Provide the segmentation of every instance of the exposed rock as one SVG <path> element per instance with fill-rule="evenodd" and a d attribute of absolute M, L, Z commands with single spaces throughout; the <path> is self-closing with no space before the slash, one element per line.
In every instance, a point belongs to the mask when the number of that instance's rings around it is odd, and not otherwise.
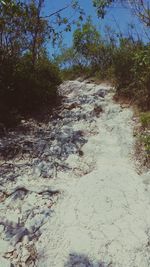
<path fill-rule="evenodd" d="M 6 197 L 6 194 L 2 192 L 0 192 L 0 203 L 5 201 Z"/>
<path fill-rule="evenodd" d="M 104 98 L 106 94 L 106 90 L 102 89 L 100 89 L 94 94 L 97 96 Z"/>
<path fill-rule="evenodd" d="M 30 257 L 30 253 L 27 248 L 23 247 L 22 251 L 21 260 L 22 262 L 26 262 L 29 258 Z"/>
<path fill-rule="evenodd" d="M 97 106 L 97 104 L 94 108 L 94 115 L 97 117 L 99 117 L 101 113 L 102 111 L 103 113 L 103 110 L 101 106 Z"/>
<path fill-rule="evenodd" d="M 76 102 L 74 103 L 70 104 L 72 105 L 65 106 L 65 109 L 71 110 L 77 108 L 81 106 Z"/>
<path fill-rule="evenodd" d="M 22 242 L 24 246 L 28 244 L 30 240 L 29 241 L 29 236 L 27 235 L 26 234 L 23 238 Z"/>
<path fill-rule="evenodd" d="M 18 255 L 17 251 L 16 250 L 12 253 L 14 254 L 12 255 L 14 259 L 17 259 Z"/>
<path fill-rule="evenodd" d="M 12 246 L 10 245 L 7 250 L 8 253 L 10 253 L 14 251 L 14 246 Z"/>

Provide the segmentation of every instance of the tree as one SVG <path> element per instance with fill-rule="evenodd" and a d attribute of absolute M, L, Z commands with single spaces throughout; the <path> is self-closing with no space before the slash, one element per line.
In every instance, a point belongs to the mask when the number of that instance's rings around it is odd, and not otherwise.
<path fill-rule="evenodd" d="M 48 55 L 47 46 L 47 42 L 54 43 L 56 42 L 64 31 L 71 31 L 71 25 L 82 20 L 83 12 L 77 2 L 78 1 L 71 1 L 70 4 L 46 15 L 43 15 L 43 8 L 44 0 L 1 0 L 0 3 L 0 122 L 9 125 L 16 119 L 14 114 L 21 115 L 30 114 L 39 108 L 49 104 L 50 107 L 55 103 L 58 97 L 57 86 L 61 83 L 60 73 L 57 66 L 51 63 Z M 68 8 L 73 9 L 73 12 L 78 11 L 78 16 L 70 19 L 63 15 L 63 11 Z"/>
<path fill-rule="evenodd" d="M 100 43 L 100 35 L 96 28 L 92 23 L 92 21 L 90 17 L 88 17 L 86 22 L 83 24 L 81 28 L 76 29 L 73 35 L 73 45 L 75 50 L 79 53 L 80 53 L 88 59 L 92 50 Z"/>
<path fill-rule="evenodd" d="M 121 1 L 113 0 L 92 0 L 94 7 L 96 8 L 98 17 L 102 18 L 106 15 L 107 9 L 111 7 L 114 4 L 118 5 L 119 4 L 120 4 L 131 9 L 132 12 L 148 27 L 150 27 L 150 5 L 149 0 L 138 0 L 140 1 L 134 0 L 119 0 Z"/>
<path fill-rule="evenodd" d="M 71 31 L 71 25 L 76 23 L 82 20 L 83 12 L 79 5 L 77 1 L 71 1 L 70 4 L 54 12 L 50 12 L 48 15 L 42 16 L 42 12 L 44 3 L 44 0 L 30 0 L 26 1 L 16 0 L 1 0 L 0 3 L 0 48 L 9 51 L 9 53 L 14 54 L 14 52 L 18 53 L 22 53 L 29 52 L 32 56 L 33 66 L 40 52 L 48 41 L 54 43 L 58 40 L 61 35 L 63 31 Z M 65 16 L 61 14 L 66 8 L 70 8 L 77 13 L 78 10 L 79 17 L 70 19 Z"/>
<path fill-rule="evenodd" d="M 112 60 L 112 56 L 114 45 L 114 41 L 113 43 L 111 38 L 109 41 L 111 42 L 106 42 L 101 38 L 100 34 L 92 23 L 91 18 L 88 18 L 85 24 L 83 24 L 81 28 L 79 28 L 74 32 L 73 39 L 73 43 L 74 49 L 80 56 L 84 57 L 84 61 L 85 61 L 87 66 L 91 66 L 92 70 L 94 71 L 100 69 L 98 70 L 103 70 L 105 69 L 111 64 Z"/>

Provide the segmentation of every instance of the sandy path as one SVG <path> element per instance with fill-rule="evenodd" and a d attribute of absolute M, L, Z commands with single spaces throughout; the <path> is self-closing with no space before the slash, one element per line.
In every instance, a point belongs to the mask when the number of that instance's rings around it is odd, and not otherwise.
<path fill-rule="evenodd" d="M 70 99 L 78 96 L 92 94 L 100 89 L 108 91 L 104 99 L 101 99 L 101 105 L 103 109 L 101 116 L 88 124 L 73 122 L 72 127 L 86 131 L 91 127 L 95 133 L 88 136 L 88 142 L 84 145 L 82 150 L 84 153 L 82 157 L 78 157 L 75 155 L 69 157 L 68 162 L 72 168 L 72 172 L 67 175 L 58 174 L 59 178 L 55 183 L 63 192 L 55 208 L 55 211 L 47 224 L 43 228 L 43 233 L 40 238 L 37 245 L 39 256 L 38 267 L 96 267 L 100 266 L 135 267 L 146 267 L 150 266 L 150 234 L 149 230 L 150 222 L 150 206 L 149 201 L 142 179 L 136 172 L 131 156 L 134 143 L 133 134 L 132 111 L 129 109 L 123 109 L 117 104 L 113 103 L 111 90 L 106 86 L 85 85 L 85 91 L 80 90 L 80 82 L 74 82 L 74 87 L 76 84 L 76 90 L 72 91 L 69 89 L 67 95 Z M 84 105 L 84 109 L 88 111 L 90 107 L 90 103 Z M 88 171 L 83 171 L 86 166 L 90 166 Z"/>

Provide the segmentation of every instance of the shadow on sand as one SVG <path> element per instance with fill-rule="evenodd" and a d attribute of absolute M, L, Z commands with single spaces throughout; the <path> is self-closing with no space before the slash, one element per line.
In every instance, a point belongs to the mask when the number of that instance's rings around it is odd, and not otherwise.
<path fill-rule="evenodd" d="M 107 263 L 106 265 L 106 263 L 101 261 L 97 262 L 94 262 L 88 258 L 89 257 L 83 254 L 81 254 L 71 253 L 69 256 L 68 260 L 64 266 L 65 267 L 113 267 L 112 263 Z"/>

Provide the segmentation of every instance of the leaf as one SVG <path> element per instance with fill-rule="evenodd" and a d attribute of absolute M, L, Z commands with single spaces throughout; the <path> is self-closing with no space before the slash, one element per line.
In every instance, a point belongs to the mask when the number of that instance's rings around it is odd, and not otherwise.
<path fill-rule="evenodd" d="M 6 5 L 6 2 L 2 0 L 0 0 L 0 4 L 1 3 L 4 5 Z"/>

